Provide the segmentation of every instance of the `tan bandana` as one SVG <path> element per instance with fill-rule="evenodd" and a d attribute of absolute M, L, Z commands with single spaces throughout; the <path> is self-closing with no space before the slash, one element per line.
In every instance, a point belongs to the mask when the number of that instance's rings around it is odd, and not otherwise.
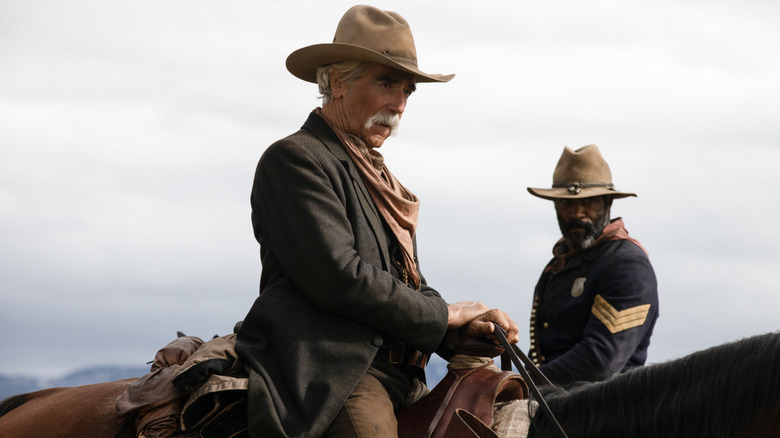
<path fill-rule="evenodd" d="M 374 149 L 369 149 L 362 140 L 349 134 L 328 120 L 319 107 L 313 112 L 322 117 L 336 134 L 355 164 L 375 204 L 399 243 L 403 254 L 405 270 L 411 284 L 416 290 L 420 289 L 420 279 L 414 258 L 413 238 L 416 230 L 420 203 L 417 197 L 400 183 L 384 164 L 383 156 Z"/>

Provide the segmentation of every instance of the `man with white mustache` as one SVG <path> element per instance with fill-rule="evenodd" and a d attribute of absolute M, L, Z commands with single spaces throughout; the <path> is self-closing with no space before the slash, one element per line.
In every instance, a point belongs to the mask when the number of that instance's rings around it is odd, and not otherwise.
<path fill-rule="evenodd" d="M 260 294 L 238 330 L 236 350 L 250 370 L 248 423 L 250 437 L 397 437 L 395 411 L 419 399 L 426 391 L 424 369 L 428 355 L 435 352 L 446 358 L 453 354 L 452 347 L 458 335 L 492 336 L 496 324 L 507 330 L 510 342 L 518 342 L 518 327 L 505 312 L 471 301 L 448 303 L 420 274 L 415 235 L 420 201 L 388 169 L 378 149 L 397 128 L 408 100 L 420 82 L 448 82 L 454 75 L 427 74 L 418 69 L 416 52 L 409 25 L 399 14 L 365 6 L 354 6 L 342 17 L 332 43 L 307 46 L 290 54 L 286 68 L 299 79 L 318 84 L 323 106 L 312 111 L 301 130 L 269 146 L 258 162 L 251 198 L 253 230 L 260 247 L 262 266 Z"/>

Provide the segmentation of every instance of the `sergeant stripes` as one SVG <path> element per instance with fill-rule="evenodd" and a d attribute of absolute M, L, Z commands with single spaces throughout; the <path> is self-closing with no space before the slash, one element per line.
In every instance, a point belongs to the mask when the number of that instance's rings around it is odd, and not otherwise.
<path fill-rule="evenodd" d="M 612 334 L 627 330 L 631 328 L 643 325 L 649 312 L 650 304 L 641 305 L 629 308 L 619 311 L 606 301 L 601 295 L 597 295 L 594 299 L 594 303 L 592 307 L 592 312 L 606 327 Z"/>

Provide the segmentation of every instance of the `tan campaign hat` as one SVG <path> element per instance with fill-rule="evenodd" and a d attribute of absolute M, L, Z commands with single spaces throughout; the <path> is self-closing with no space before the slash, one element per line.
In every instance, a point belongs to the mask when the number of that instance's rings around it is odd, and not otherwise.
<path fill-rule="evenodd" d="M 616 198 L 620 198 L 637 195 L 633 193 L 619 192 L 614 188 L 611 171 L 596 145 L 592 144 L 583 147 L 575 151 L 566 145 L 556 166 L 553 176 L 553 183 L 551 189 L 535 188 L 528 187 L 529 193 L 540 198 L 552 200 L 559 198 L 583 198 L 604 195 L 610 195 Z"/>

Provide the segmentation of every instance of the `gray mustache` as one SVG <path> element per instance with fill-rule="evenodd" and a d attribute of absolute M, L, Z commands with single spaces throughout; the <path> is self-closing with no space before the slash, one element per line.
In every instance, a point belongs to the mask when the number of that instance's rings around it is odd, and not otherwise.
<path fill-rule="evenodd" d="M 397 129 L 400 123 L 400 116 L 396 114 L 381 112 L 383 113 L 378 113 L 369 118 L 369 119 L 366 123 L 366 128 L 370 128 L 377 124 L 389 126 L 393 130 Z"/>

